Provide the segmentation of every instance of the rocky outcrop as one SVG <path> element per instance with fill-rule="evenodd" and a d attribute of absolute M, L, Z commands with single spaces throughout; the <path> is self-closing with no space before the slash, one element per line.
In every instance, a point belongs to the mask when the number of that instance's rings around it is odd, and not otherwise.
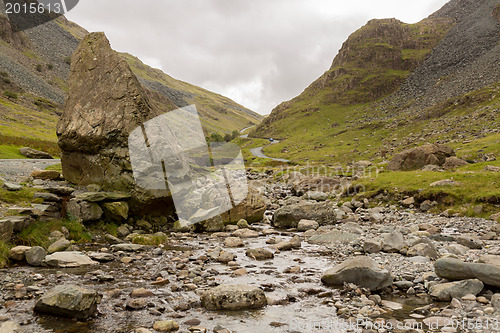
<path fill-rule="evenodd" d="M 131 212 L 171 213 L 173 208 L 168 190 L 147 191 L 135 185 L 132 172 L 128 147 L 128 137 L 131 132 L 148 120 L 176 108 L 171 101 L 142 87 L 126 62 L 110 47 L 109 42 L 103 33 L 93 33 L 86 36 L 73 54 L 69 79 L 69 91 L 65 109 L 57 125 L 57 133 L 62 154 L 63 173 L 66 180 L 79 185 L 97 184 L 104 190 L 131 193 L 130 206 Z"/>
<path fill-rule="evenodd" d="M 447 158 L 455 155 L 455 154 L 452 148 L 440 145 L 429 144 L 405 150 L 395 155 L 386 168 L 389 170 L 396 171 L 404 171 L 421 169 L 423 167 L 427 165 L 436 165 L 441 166 L 445 163 Z"/>

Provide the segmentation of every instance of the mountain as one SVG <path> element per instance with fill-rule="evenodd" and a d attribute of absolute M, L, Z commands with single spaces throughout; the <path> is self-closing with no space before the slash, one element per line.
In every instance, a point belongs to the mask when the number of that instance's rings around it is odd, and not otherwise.
<path fill-rule="evenodd" d="M 491 136 L 493 149 L 498 149 L 500 69 L 500 24 L 500 6 L 497 0 L 453 0 L 427 18 L 415 24 L 406 24 L 394 19 L 372 20 L 351 35 L 343 45 L 329 69 L 298 96 L 277 106 L 271 113 L 250 135 L 256 137 L 272 137 L 282 139 L 280 143 L 265 149 L 272 156 L 290 158 L 295 161 L 333 161 L 346 162 L 362 158 L 378 160 L 387 153 L 391 154 L 406 148 L 429 141 L 456 144 Z"/>
<path fill-rule="evenodd" d="M 31 29 L 21 30 L 10 21 L 5 14 L 3 0 L 0 0 L 0 145 L 30 146 L 58 154 L 56 131 L 56 123 L 62 111 L 68 89 L 68 79 L 71 56 L 81 40 L 88 32 L 76 24 L 67 20 L 64 16 L 60 16 L 44 24 Z M 175 79 L 158 70 L 145 65 L 139 59 L 127 54 L 121 54 L 143 85 L 164 95 L 180 107 L 190 104 L 196 105 L 205 129 L 209 132 L 229 133 L 259 123 L 262 117 L 228 98 L 201 88 Z"/>

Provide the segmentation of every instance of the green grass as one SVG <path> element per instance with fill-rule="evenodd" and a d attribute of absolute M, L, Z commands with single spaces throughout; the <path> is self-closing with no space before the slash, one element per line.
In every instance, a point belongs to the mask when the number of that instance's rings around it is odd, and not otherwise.
<path fill-rule="evenodd" d="M 30 138 L 17 136 L 8 136 L 0 134 L 0 146 L 8 146 L 12 148 L 3 148 L 7 151 L 11 151 L 13 149 L 18 151 L 20 147 L 28 147 L 46 152 L 50 154 L 54 157 L 60 156 L 60 150 L 58 145 L 56 141 L 46 141 L 39 139 Z M 15 158 L 27 158 L 21 155 L 23 157 L 12 157 Z"/>
<path fill-rule="evenodd" d="M 18 151 L 20 147 L 14 146 L 4 145 L 0 145 L 0 159 L 25 159 L 27 158 Z"/>
<path fill-rule="evenodd" d="M 9 251 L 12 246 L 9 244 L 0 241 L 0 268 L 4 268 L 7 265 L 9 261 L 8 256 Z"/>
<path fill-rule="evenodd" d="M 136 244 L 157 246 L 161 244 L 165 244 L 167 240 L 167 239 L 166 235 L 152 234 L 154 235 L 138 235 L 133 237 L 131 241 L 132 243 Z"/>
<path fill-rule="evenodd" d="M 117 230 L 119 226 L 112 222 L 106 222 L 100 221 L 97 223 L 92 224 L 90 228 L 92 232 L 103 232 L 107 234 L 110 234 L 116 237 L 118 234 Z"/>
<path fill-rule="evenodd" d="M 52 220 L 45 222 L 40 222 L 38 221 L 21 231 L 14 239 L 15 244 L 30 246 L 40 246 L 47 248 L 50 244 L 49 236 L 51 232 L 58 230 L 59 231 L 63 226 L 67 228 L 70 234 L 68 238 L 69 240 L 73 240 L 77 243 L 85 243 L 93 241 L 91 235 L 82 224 L 77 221 L 71 220 L 62 220 Z"/>
<path fill-rule="evenodd" d="M 62 165 L 63 164 L 60 163 L 56 164 L 46 167 L 45 170 L 52 170 L 57 171 L 61 173 L 62 173 Z"/>
<path fill-rule="evenodd" d="M 33 193 L 38 192 L 41 190 L 28 187 L 24 187 L 19 191 L 9 191 L 3 188 L 0 188 L 0 202 L 4 202 L 10 204 L 19 205 L 23 206 L 24 205 L 28 205 L 32 203 L 41 203 L 44 201 L 41 198 L 33 199 Z"/>
<path fill-rule="evenodd" d="M 410 171 L 402 172 L 380 172 L 378 177 L 364 178 L 354 182 L 353 185 L 362 185 L 366 191 L 360 195 L 367 197 L 374 197 L 381 193 L 387 193 L 396 201 L 401 200 L 405 196 L 413 196 L 420 202 L 428 199 L 436 201 L 440 204 L 436 207 L 436 212 L 449 208 L 468 216 L 488 217 L 492 214 L 499 211 L 498 206 L 500 202 L 500 174 L 495 172 L 482 171 L 485 165 L 493 165 L 500 166 L 500 161 L 468 165 L 460 168 L 455 172 L 451 171 L 439 172 Z M 430 183 L 445 179 L 452 179 L 462 184 L 458 186 L 443 186 L 429 187 Z M 483 211 L 480 215 L 473 212 L 473 205 L 483 205 Z"/>

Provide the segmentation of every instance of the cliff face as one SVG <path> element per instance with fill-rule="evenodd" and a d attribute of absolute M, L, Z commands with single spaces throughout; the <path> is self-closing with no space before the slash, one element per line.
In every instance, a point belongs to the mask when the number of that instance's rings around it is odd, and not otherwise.
<path fill-rule="evenodd" d="M 481 138 L 485 142 L 497 142 L 495 136 L 500 127 L 499 109 L 500 101 L 500 5 L 497 0 L 452 0 L 442 8 L 419 23 L 410 25 L 392 19 L 371 21 L 350 36 L 334 59 L 330 69 L 295 98 L 277 106 L 272 112 L 250 136 L 279 138 L 281 143 L 266 148 L 270 156 L 298 161 L 351 161 L 355 159 L 375 159 L 421 144 L 431 142 L 457 145 L 461 142 L 472 142 Z M 472 152 L 468 154 L 473 160 L 478 153 Z"/>
<path fill-rule="evenodd" d="M 282 118 L 284 114 L 295 109 L 300 109 L 299 103 L 314 99 L 316 105 L 329 105 L 334 104 L 347 105 L 360 104 L 376 100 L 395 92 L 408 77 L 426 58 L 447 33 L 451 25 L 451 20 L 447 18 L 436 18 L 424 20 L 416 24 L 406 24 L 394 19 L 372 20 L 351 35 L 343 45 L 328 71 L 315 81 L 300 95 L 290 101 L 283 103 L 274 109 L 269 117 L 262 124 L 259 128 L 264 128 L 276 120 Z"/>
<path fill-rule="evenodd" d="M 147 192 L 137 187 L 133 179 L 128 150 L 128 138 L 130 133 L 144 122 L 176 107 L 171 101 L 142 87 L 126 62 L 118 53 L 112 50 L 107 39 L 103 33 L 93 33 L 85 36 L 72 57 L 69 79 L 69 92 L 64 111 L 57 125 L 57 133 L 62 154 L 61 158 L 64 177 L 70 182 L 81 185 L 96 184 L 105 190 L 122 191 L 132 194 L 131 209 L 133 213 L 139 210 L 153 210 L 161 207 L 171 211 L 173 206 L 162 204 L 161 200 L 169 200 L 170 194 L 166 191 Z"/>

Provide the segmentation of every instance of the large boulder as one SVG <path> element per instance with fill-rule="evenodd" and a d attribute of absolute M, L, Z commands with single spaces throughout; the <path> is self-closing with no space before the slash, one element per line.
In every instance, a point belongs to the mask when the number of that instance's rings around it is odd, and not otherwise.
<path fill-rule="evenodd" d="M 490 286 L 500 287 L 500 267 L 493 265 L 482 263 L 472 263 L 464 262 L 458 259 L 450 258 L 440 258 L 435 263 L 435 271 L 438 276 L 452 281 L 456 280 L 473 279 L 477 279 Z"/>
<path fill-rule="evenodd" d="M 57 125 L 57 133 L 61 150 L 61 161 L 65 179 L 79 185 L 98 184 L 104 191 L 119 191 L 131 194 L 130 207 L 131 212 L 154 214 L 170 214 L 174 211 L 169 190 L 164 189 L 156 190 L 146 190 L 136 185 L 133 177 L 128 146 L 128 139 L 131 132 L 147 121 L 166 112 L 177 108 L 171 101 L 157 93 L 143 88 L 125 60 L 116 52 L 111 49 L 109 42 L 103 33 L 92 33 L 85 36 L 74 53 L 71 62 L 71 68 L 68 82 L 69 88 L 65 109 Z"/>
<path fill-rule="evenodd" d="M 83 320 L 89 318 L 97 313 L 97 306 L 103 296 L 92 290 L 87 289 L 74 285 L 61 285 L 52 289 L 43 295 L 36 303 L 34 310 L 38 312 L 61 316 L 69 317 Z"/>
<path fill-rule="evenodd" d="M 460 299 L 462 297 L 469 294 L 477 295 L 483 289 L 484 285 L 480 280 L 476 279 L 467 279 L 469 280 L 455 281 L 456 282 L 443 283 L 431 286 L 429 290 L 431 297 L 440 301 L 451 301 L 452 298 L 456 298 Z"/>
<path fill-rule="evenodd" d="M 359 286 L 373 290 L 378 290 L 392 285 L 393 281 L 392 277 L 389 271 L 381 267 L 374 261 L 368 257 L 360 256 L 346 261 L 326 271 L 321 278 L 322 282 L 327 285 L 342 285 L 345 283 L 353 283 Z"/>
<path fill-rule="evenodd" d="M 273 225 L 277 228 L 294 228 L 298 226 L 299 221 L 304 219 L 317 221 L 319 225 L 335 224 L 337 221 L 337 211 L 331 202 L 303 202 L 300 203 L 284 206 L 276 210 L 275 214 L 273 216 Z"/>
<path fill-rule="evenodd" d="M 266 296 L 262 289 L 253 286 L 245 285 L 222 285 L 208 290 L 201 295 L 201 303 L 203 307 L 209 310 L 233 310 L 256 309 L 267 305 L 267 301 Z"/>
<path fill-rule="evenodd" d="M 265 212 L 269 203 L 268 199 L 255 188 L 250 184 L 249 184 L 247 197 L 240 203 L 230 210 L 220 215 L 225 223 L 237 223 L 240 219 L 244 219 L 250 223 L 255 222 L 262 220 Z"/>
<path fill-rule="evenodd" d="M 26 147 L 22 147 L 24 148 L 20 148 L 19 151 L 23 156 L 33 159 L 53 159 L 53 157 L 48 153 L 42 151 L 36 150 L 32 148 Z"/>
<path fill-rule="evenodd" d="M 396 171 L 404 171 L 421 169 L 423 167 L 427 165 L 435 165 L 442 166 L 445 162 L 447 157 L 456 155 L 452 148 L 441 145 L 429 144 L 405 150 L 395 155 L 386 168 L 389 170 Z"/>

